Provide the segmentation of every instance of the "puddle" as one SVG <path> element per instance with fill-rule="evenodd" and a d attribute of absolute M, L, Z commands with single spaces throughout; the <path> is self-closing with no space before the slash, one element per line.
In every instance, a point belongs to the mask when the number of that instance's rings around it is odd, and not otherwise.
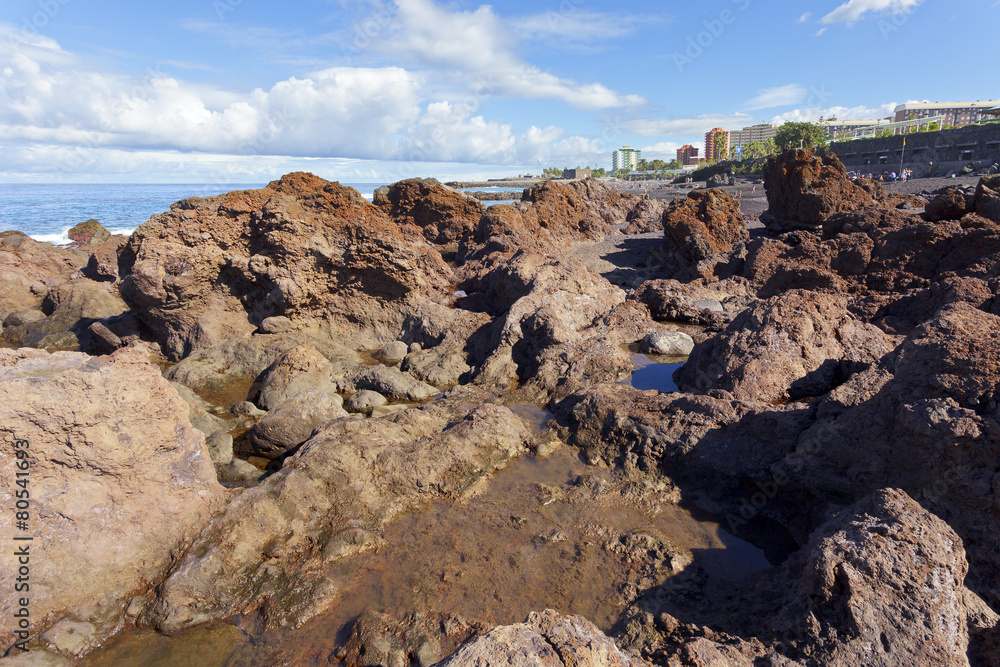
<path fill-rule="evenodd" d="M 198 396 L 212 405 L 228 408 L 240 402 L 250 400 L 259 392 L 261 383 L 252 378 L 245 378 L 230 382 L 220 386 L 208 386 L 194 391 Z"/>
<path fill-rule="evenodd" d="M 301 626 L 247 638 L 236 626 L 220 622 L 167 639 L 149 631 L 131 631 L 97 652 L 86 665 L 269 665 L 336 664 L 336 649 L 345 643 L 354 620 L 365 610 L 385 612 L 398 619 L 414 613 L 445 613 L 490 626 L 522 621 L 530 611 L 551 608 L 563 613 L 584 615 L 606 631 L 615 623 L 624 606 L 650 587 L 660 585 L 693 556 L 709 576 L 732 582 L 769 566 L 763 551 L 723 530 L 716 522 L 698 520 L 688 511 L 670 502 L 671 489 L 656 480 L 615 480 L 610 470 L 588 466 L 570 446 L 558 445 L 548 457 L 524 456 L 493 478 L 482 495 L 462 503 L 440 502 L 422 511 L 396 519 L 384 532 L 385 545 L 379 550 L 335 563 L 325 571 L 338 590 L 337 599 L 326 611 Z M 517 404 L 508 407 L 535 424 L 542 425 L 550 416 L 535 404 Z M 220 637 L 210 648 L 205 637 Z"/>
<path fill-rule="evenodd" d="M 640 390 L 649 390 L 654 389 L 664 393 L 677 392 L 678 388 L 673 380 L 673 373 L 686 362 L 686 357 L 668 357 L 648 356 L 644 354 L 632 354 L 632 361 L 636 369 L 629 380 L 622 382 Z"/>
<path fill-rule="evenodd" d="M 261 638 L 257 647 L 268 646 L 260 655 L 281 656 L 281 664 L 321 664 L 333 654 L 333 647 L 346 641 L 353 621 L 365 610 L 381 611 L 400 619 L 409 614 L 443 612 L 489 626 L 522 621 L 530 611 L 551 608 L 566 614 L 581 614 L 606 630 L 618 619 L 623 607 L 646 588 L 660 584 L 672 574 L 669 563 L 650 556 L 649 546 L 667 542 L 681 553 L 691 553 L 708 574 L 731 582 L 770 566 L 760 549 L 723 531 L 717 523 L 698 521 L 686 510 L 664 501 L 660 494 L 635 493 L 642 483 L 614 484 L 610 471 L 587 466 L 573 449 L 563 444 L 544 460 L 526 455 L 493 479 L 484 495 L 461 504 L 444 502 L 394 522 L 384 533 L 386 544 L 380 551 L 334 564 L 327 573 L 332 581 L 340 582 L 338 601 L 320 616 L 294 630 Z M 264 665 L 249 649 L 231 664 Z M 641 539 L 641 549 L 622 546 Z M 585 485 L 575 482 L 585 475 Z"/>
<path fill-rule="evenodd" d="M 175 667 L 180 664 L 189 667 L 220 667 L 227 664 L 233 653 L 247 641 L 246 635 L 237 627 L 226 623 L 217 623 L 192 629 L 175 637 L 169 637 L 148 629 L 137 629 L 125 630 L 111 640 L 106 645 L 77 662 L 77 667 Z"/>

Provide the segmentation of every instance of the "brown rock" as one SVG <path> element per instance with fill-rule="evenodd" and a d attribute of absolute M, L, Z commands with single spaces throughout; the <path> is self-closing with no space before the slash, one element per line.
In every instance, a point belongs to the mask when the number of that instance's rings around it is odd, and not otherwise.
<path fill-rule="evenodd" d="M 1000 223 L 1000 175 L 982 176 L 977 187 L 974 200 L 975 213 L 996 223 Z"/>
<path fill-rule="evenodd" d="M 31 493 L 30 533 L 15 532 L 13 511 L 0 515 L 0 529 L 5 535 L 28 534 L 32 535 L 31 590 L 32 631 L 37 634 L 64 616 L 96 625 L 100 639 L 116 630 L 133 596 L 147 592 L 164 577 L 174 557 L 199 533 L 224 496 L 201 436 L 188 422 L 188 407 L 154 367 L 138 351 L 122 350 L 109 357 L 93 358 L 83 354 L 0 349 L 0 433 L 7 445 L 0 450 L 0 462 L 5 470 L 15 471 L 15 440 L 23 440 L 30 465 L 29 489 Z M 14 591 L 15 567 L 0 568 L 0 581 L 6 590 Z M 0 596 L 0 611 L 11 619 L 15 596 Z M 13 644 L 8 623 L 0 636 L 4 646 Z"/>
<path fill-rule="evenodd" d="M 748 238 L 748 233 L 737 201 L 722 189 L 692 191 L 684 198 L 678 198 L 671 202 L 663 216 L 663 226 L 665 238 L 672 252 L 679 271 L 686 269 L 696 272 L 697 265 L 711 256 L 732 251 L 734 245 Z"/>
<path fill-rule="evenodd" d="M 323 393 L 336 393 L 337 388 L 332 382 L 332 363 L 312 346 L 302 345 L 293 348 L 283 354 L 266 372 L 263 379 L 258 404 L 265 409 L 273 409 L 299 392 L 307 390 L 318 390 Z"/>
<path fill-rule="evenodd" d="M 957 220 L 962 218 L 966 213 L 970 212 L 969 202 L 963 191 L 958 188 L 951 187 L 935 197 L 925 207 L 924 217 L 929 221 L 936 222 L 943 220 Z"/>
<path fill-rule="evenodd" d="M 253 455 L 268 459 L 279 458 L 310 438 L 315 430 L 329 421 L 347 416 L 347 412 L 343 409 L 343 399 L 337 394 L 324 392 L 317 390 L 304 390 L 288 398 L 271 410 L 258 422 L 254 425 L 249 435 L 249 441 Z"/>
<path fill-rule="evenodd" d="M 474 230 L 486 208 L 481 202 L 458 191 L 442 185 L 435 179 L 412 178 L 398 182 L 376 192 L 372 202 L 398 224 L 403 226 L 412 225 L 431 243 L 442 245 L 458 241 L 464 234 Z"/>
<path fill-rule="evenodd" d="M 90 248 L 100 246 L 111 238 L 111 233 L 106 229 L 95 219 L 90 219 L 74 226 L 66 233 L 72 242 L 71 247 L 78 248 Z"/>
<path fill-rule="evenodd" d="M 478 482 L 507 465 L 512 458 L 524 452 L 530 434 L 524 422 L 505 408 L 485 403 L 463 418 L 438 406 L 404 411 L 384 419 L 340 419 L 329 423 L 284 464 L 281 470 L 233 499 L 176 566 L 160 590 L 154 613 L 159 629 L 170 632 L 265 605 L 263 612 L 269 628 L 298 624 L 325 608 L 336 594 L 337 583 L 328 579 L 321 565 L 370 550 L 379 544 L 382 528 L 395 516 L 439 499 L 456 500 L 474 491 Z"/>
<path fill-rule="evenodd" d="M 686 391 L 724 390 L 741 400 L 774 402 L 791 398 L 822 395 L 845 380 L 851 374 L 878 360 L 895 347 L 895 341 L 874 326 L 860 321 L 850 314 L 845 298 L 797 290 L 759 303 L 742 312 L 723 332 L 696 346 L 676 378 L 679 388 Z"/>
<path fill-rule="evenodd" d="M 967 666 L 968 631 L 962 584 L 968 567 L 961 540 L 950 527 L 898 489 L 882 489 L 867 496 L 818 529 L 811 540 L 784 570 L 802 570 L 786 597 L 787 602 L 775 624 L 784 634 L 794 636 L 801 656 L 816 664 L 845 665 L 877 664 L 891 667 L 930 665 Z"/>
<path fill-rule="evenodd" d="M 326 316 L 362 346 L 367 338 L 393 339 L 408 314 L 418 311 L 429 295 L 438 295 L 448 288 L 451 272 L 436 249 L 405 241 L 397 226 L 378 208 L 367 202 L 357 192 L 306 173 L 290 174 L 260 190 L 229 193 L 218 197 L 188 199 L 173 205 L 169 213 L 156 215 L 138 228 L 120 254 L 122 296 L 155 333 L 166 354 L 176 360 L 195 350 L 252 333 L 267 316 L 284 315 L 294 320 L 317 320 Z"/>
<path fill-rule="evenodd" d="M 128 237 L 121 235 L 114 235 L 93 249 L 86 266 L 83 271 L 87 278 L 101 282 L 117 282 L 119 278 L 118 255 L 128 241 Z"/>
<path fill-rule="evenodd" d="M 810 149 L 793 149 L 769 158 L 765 170 L 765 185 L 769 207 L 767 214 L 761 218 L 771 232 L 780 232 L 796 229 L 814 229 L 830 216 L 838 212 L 851 211 L 875 205 L 876 201 L 866 190 L 849 181 L 845 167 L 833 153 L 820 156 Z"/>
<path fill-rule="evenodd" d="M 640 234 L 650 232 L 658 232 L 663 230 L 663 215 L 667 205 L 664 200 L 654 199 L 640 199 L 626 216 L 626 227 L 621 231 L 626 234 Z"/>
<path fill-rule="evenodd" d="M 438 664 L 442 667 L 454 667 L 468 665 L 508 665 L 519 667 L 637 667 L 649 664 L 638 656 L 620 649 L 591 622 L 580 616 L 563 616 L 552 610 L 532 612 L 524 623 L 498 627 L 467 644 Z"/>
<path fill-rule="evenodd" d="M 82 252 L 58 248 L 48 243 L 39 243 L 21 232 L 9 231 L 0 233 L 0 320 L 6 317 L 9 313 L 39 307 L 50 288 L 66 282 L 74 272 L 86 263 L 86 258 Z"/>

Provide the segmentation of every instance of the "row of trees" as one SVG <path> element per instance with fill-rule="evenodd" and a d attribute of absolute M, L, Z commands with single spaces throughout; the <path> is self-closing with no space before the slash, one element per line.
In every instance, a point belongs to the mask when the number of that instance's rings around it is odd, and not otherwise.
<path fill-rule="evenodd" d="M 763 158 L 777 153 L 786 148 L 813 148 L 825 146 L 828 142 L 827 130 L 816 123 L 788 121 L 779 127 L 775 138 L 762 141 L 754 141 L 744 145 L 738 156 L 742 160 Z M 684 165 L 677 159 L 669 161 L 658 159 L 650 160 L 640 159 L 635 171 L 640 172 L 649 177 L 666 176 L 665 172 L 680 170 Z M 727 137 L 720 133 L 715 136 L 715 152 L 720 161 L 737 157 L 732 151 L 727 150 Z M 564 170 L 556 167 L 550 167 L 543 170 L 543 178 L 561 178 Z M 596 168 L 591 170 L 595 177 L 603 177 L 608 172 L 603 168 Z M 621 177 L 627 175 L 626 170 L 620 170 L 613 175 Z"/>
<path fill-rule="evenodd" d="M 543 168 L 542 177 L 546 179 L 561 179 L 564 171 L 571 168 L 563 168 L 549 167 L 544 169 Z M 590 168 L 593 176 L 599 178 L 606 176 L 607 172 L 604 168 L 599 167 L 597 168 Z M 576 169 L 583 169 L 584 167 L 577 166 Z"/>

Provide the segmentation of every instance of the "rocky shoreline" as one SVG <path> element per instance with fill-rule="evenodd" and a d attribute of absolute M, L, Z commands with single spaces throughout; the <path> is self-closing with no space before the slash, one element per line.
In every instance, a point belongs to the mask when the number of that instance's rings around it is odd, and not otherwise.
<path fill-rule="evenodd" d="M 262 189 L 180 201 L 126 237 L 114 237 L 91 221 L 74 232 L 75 248 L 55 248 L 14 231 L 0 234 L 0 426 L 4 442 L 30 442 L 33 549 L 30 654 L 11 649 L 0 665 L 126 664 L 138 654 L 127 638 L 170 636 L 176 664 L 285 665 L 529 664 L 534 665 L 1000 665 L 1000 374 L 1000 176 L 905 191 L 851 179 L 835 156 L 794 150 L 770 159 L 757 192 L 722 186 L 640 198 L 592 180 L 531 185 L 515 204 L 490 206 L 432 180 L 410 179 L 379 190 L 370 203 L 353 190 L 302 172 L 288 175 Z M 411 593 L 348 615 L 342 608 L 363 593 L 350 584 L 403 541 L 399 526 L 433 508 L 467 508 L 466 521 L 504 538 L 505 558 L 486 534 L 442 547 L 407 534 L 410 554 L 426 550 L 434 583 L 403 577 L 394 585 Z M 708 565 L 707 549 L 656 522 L 681 509 L 714 516 L 724 531 L 763 549 L 771 564 L 728 579 Z M 672 376 L 677 391 L 639 390 L 628 385 L 641 352 L 655 363 L 684 362 Z M 468 570 L 491 586 L 495 600 L 461 608 L 448 599 Z M 582 457 L 555 478 L 534 481 L 526 470 L 561 451 Z M 528 615 L 515 583 L 551 572 Z M 593 572 L 611 572 L 607 605 L 595 612 Z M 493 497 L 515 468 L 527 480 Z M 0 527 L 14 535 L 14 511 L 4 511 Z M 0 625 L 4 648 L 24 639 Z M 0 586 L 13 591 L 15 571 L 3 569 Z M 5 446 L 0 463 L 11 471 L 16 454 Z M 2 599 L 0 613 L 11 619 L 14 601 Z M 500 495 L 521 504 L 497 511 Z"/>

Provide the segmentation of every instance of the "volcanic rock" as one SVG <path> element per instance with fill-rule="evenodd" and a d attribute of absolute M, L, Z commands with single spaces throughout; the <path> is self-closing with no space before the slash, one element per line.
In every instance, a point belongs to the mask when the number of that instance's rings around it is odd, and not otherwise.
<path fill-rule="evenodd" d="M 692 191 L 684 198 L 678 198 L 672 201 L 663 216 L 664 235 L 675 263 L 670 267 L 682 275 L 685 270 L 695 275 L 699 274 L 698 264 L 711 256 L 732 251 L 734 245 L 747 239 L 748 235 L 738 202 L 722 189 Z"/>
<path fill-rule="evenodd" d="M 664 200 L 656 199 L 640 199 L 626 216 L 626 226 L 621 231 L 626 234 L 637 234 L 663 231 L 663 214 L 667 205 Z"/>
<path fill-rule="evenodd" d="M 233 499 L 176 566 L 160 589 L 154 615 L 159 629 L 169 632 L 261 607 L 269 628 L 301 623 L 328 605 L 338 586 L 326 576 L 321 565 L 367 551 L 379 545 L 381 529 L 395 516 L 439 499 L 456 500 L 475 490 L 477 483 L 523 452 L 530 435 L 524 422 L 505 408 L 485 403 L 463 418 L 440 407 L 404 411 L 385 419 L 341 419 L 328 423 L 282 466 L 281 470 Z"/>
<path fill-rule="evenodd" d="M 38 242 L 19 231 L 0 232 L 0 319 L 6 318 L 9 313 L 33 308 L 38 309 L 49 289 L 67 281 L 71 275 L 85 264 L 87 260 L 84 253 L 55 247 L 51 244 Z"/>
<path fill-rule="evenodd" d="M 99 640 L 116 630 L 131 599 L 159 584 L 173 561 L 203 528 L 224 497 L 202 437 L 188 422 L 188 406 L 161 376 L 159 370 L 135 350 L 122 350 L 109 357 L 94 358 L 78 353 L 0 349 L 0 431 L 6 444 L 0 453 L 4 470 L 15 471 L 15 441 L 22 440 L 30 462 L 32 552 L 40 556 L 31 560 L 31 608 L 34 634 L 43 632 L 55 621 L 67 617 L 96 625 Z M 13 510 L 0 516 L 0 529 L 6 535 L 16 535 Z M 15 567 L 0 568 L 0 581 L 6 590 L 14 591 Z M 0 611 L 13 618 L 15 595 L 0 596 Z M 5 647 L 13 644 L 10 630 L 2 630 L 0 639 Z"/>
<path fill-rule="evenodd" d="M 470 232 L 475 228 L 486 208 L 481 202 L 461 192 L 442 185 L 435 179 L 411 178 L 377 190 L 372 201 L 400 226 L 413 226 L 431 243 L 442 245 L 458 241 L 465 233 Z"/>
<path fill-rule="evenodd" d="M 346 400 L 344 406 L 347 411 L 355 413 L 364 412 L 369 412 L 373 409 L 385 405 L 387 401 L 386 397 L 376 392 L 369 390 L 360 390 Z"/>
<path fill-rule="evenodd" d="M 690 336 L 682 332 L 653 332 L 645 336 L 642 341 L 642 348 L 645 353 L 650 354 L 668 356 L 686 356 L 691 353 L 694 346 L 694 341 Z"/>
<path fill-rule="evenodd" d="M 436 249 L 405 241 L 395 222 L 353 190 L 302 172 L 284 176 L 261 190 L 234 192 L 211 198 L 192 198 L 173 204 L 170 212 L 153 216 L 133 233 L 120 255 L 122 296 L 156 335 L 166 355 L 173 359 L 252 333 L 267 317 L 283 315 L 295 320 L 327 320 L 336 325 L 339 335 L 351 335 L 362 345 L 374 336 L 395 337 L 403 320 L 431 295 L 446 290 L 451 272 Z"/>
<path fill-rule="evenodd" d="M 980 180 L 976 190 L 974 201 L 975 212 L 979 215 L 1000 224 L 1000 175 L 992 175 L 990 176 L 983 176 Z"/>
<path fill-rule="evenodd" d="M 285 352 L 264 374 L 258 404 L 265 409 L 272 409 L 302 391 L 309 390 L 317 390 L 323 393 L 335 394 L 338 388 L 331 380 L 333 367 L 330 361 L 311 346 L 302 345 Z"/>
<path fill-rule="evenodd" d="M 88 249 L 100 246 L 111 238 L 111 233 L 106 229 L 95 219 L 90 219 L 74 226 L 66 233 L 72 242 L 71 247 Z"/>
<path fill-rule="evenodd" d="M 724 390 L 740 400 L 773 402 L 797 397 L 822 395 L 854 373 L 879 359 L 895 347 L 895 341 L 874 326 L 860 321 L 849 313 L 846 300 L 840 297 L 796 290 L 759 303 L 742 312 L 723 332 L 696 346 L 675 380 L 682 391 Z"/>
<path fill-rule="evenodd" d="M 813 229 L 835 213 L 856 210 L 876 205 L 876 201 L 868 192 L 848 179 L 846 168 L 832 152 L 820 157 L 813 149 L 793 149 L 769 158 L 765 170 L 765 185 L 769 207 L 766 215 L 761 218 L 771 232 L 780 232 L 796 229 Z"/>
<path fill-rule="evenodd" d="M 943 220 L 958 220 L 970 211 L 969 200 L 961 189 L 955 188 L 948 188 L 926 204 L 924 216 L 928 221 L 935 222 Z"/>
<path fill-rule="evenodd" d="M 254 455 L 269 459 L 278 458 L 310 438 L 315 429 L 332 420 L 347 416 L 347 412 L 343 409 L 343 400 L 340 395 L 316 390 L 304 390 L 286 399 L 255 424 L 249 434 L 249 442 Z"/>
<path fill-rule="evenodd" d="M 543 612 L 532 612 L 523 623 L 498 627 L 461 647 L 458 651 L 439 663 L 439 667 L 456 667 L 468 665 L 516 665 L 520 667 L 638 667 L 650 664 L 633 654 L 619 649 L 613 640 L 605 635 L 591 622 L 580 616 L 562 616 L 551 609 Z"/>

